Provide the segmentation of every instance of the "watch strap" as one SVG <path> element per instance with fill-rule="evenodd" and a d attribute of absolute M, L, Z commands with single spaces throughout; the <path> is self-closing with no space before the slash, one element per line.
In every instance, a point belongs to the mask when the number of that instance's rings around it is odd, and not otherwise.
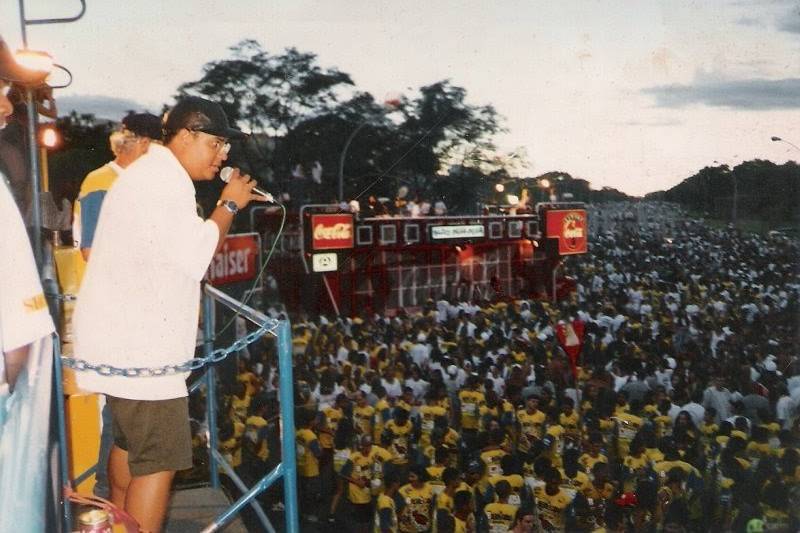
<path fill-rule="evenodd" d="M 232 214 L 234 215 L 238 213 L 239 209 L 238 205 L 233 201 L 228 199 L 224 200 L 220 199 L 216 204 L 218 207 L 221 206 L 228 210 Z"/>

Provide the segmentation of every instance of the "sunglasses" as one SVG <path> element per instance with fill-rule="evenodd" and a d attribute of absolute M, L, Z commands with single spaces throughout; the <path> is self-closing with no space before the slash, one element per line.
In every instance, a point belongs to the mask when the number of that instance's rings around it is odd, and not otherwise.
<path fill-rule="evenodd" d="M 230 151 L 231 145 L 223 139 L 220 138 L 199 129 L 189 129 L 190 133 L 196 135 L 200 133 L 210 136 L 213 140 L 207 144 L 212 148 L 212 149 L 219 153 L 223 155 L 227 155 Z"/>

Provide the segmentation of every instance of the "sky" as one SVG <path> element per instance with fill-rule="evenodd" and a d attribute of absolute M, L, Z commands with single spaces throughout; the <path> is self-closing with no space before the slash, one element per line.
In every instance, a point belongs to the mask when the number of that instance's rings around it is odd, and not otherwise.
<path fill-rule="evenodd" d="M 800 146 L 800 3 L 796 0 L 558 0 L 230 0 L 145 0 L 129 1 L 87 0 L 87 14 L 75 24 L 29 26 L 29 47 L 46 50 L 74 73 L 73 85 L 56 93 L 61 112 L 72 108 L 119 120 L 128 109 L 159 111 L 181 83 L 198 79 L 205 62 L 228 57 L 228 48 L 246 37 L 256 39 L 271 53 L 290 47 L 316 54 L 321 67 L 335 67 L 350 74 L 358 89 L 370 92 L 379 101 L 392 92 L 412 96 L 417 88 L 445 79 L 465 88 L 471 105 L 492 104 L 504 118 L 508 132 L 495 138 L 502 152 L 524 147 L 530 163 L 526 176 L 559 170 L 589 181 L 594 188 L 614 187 L 634 196 L 669 188 L 716 161 L 730 165 L 756 158 L 774 161 L 800 160 L 800 150 L 769 139 L 776 135 Z M 78 0 L 26 0 L 28 18 L 70 16 L 78 10 Z M 5 1 L 0 6 L 0 33 L 13 49 L 22 46 L 17 2 Z"/>

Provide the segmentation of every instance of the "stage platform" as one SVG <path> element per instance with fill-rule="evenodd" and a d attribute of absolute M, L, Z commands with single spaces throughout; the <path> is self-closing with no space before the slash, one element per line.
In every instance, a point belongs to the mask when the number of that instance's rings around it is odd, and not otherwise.
<path fill-rule="evenodd" d="M 215 490 L 209 487 L 202 487 L 175 491 L 172 498 L 164 531 L 168 533 L 192 533 L 199 532 L 213 522 L 216 517 L 229 507 L 230 503 L 222 490 Z M 226 533 L 248 533 L 248 531 L 238 516 L 221 530 Z"/>

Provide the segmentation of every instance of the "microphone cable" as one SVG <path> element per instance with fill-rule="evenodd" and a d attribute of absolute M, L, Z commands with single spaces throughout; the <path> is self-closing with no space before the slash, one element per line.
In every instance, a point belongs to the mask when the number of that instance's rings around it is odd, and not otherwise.
<path fill-rule="evenodd" d="M 272 257 L 284 230 L 287 214 L 285 206 L 280 203 L 275 203 L 281 208 L 281 220 L 278 231 L 273 239 L 272 243 L 265 259 L 253 283 L 245 293 L 246 295 L 241 301 L 239 307 L 235 310 L 233 315 L 227 322 L 219 332 L 214 334 L 211 340 L 214 341 L 226 331 L 240 314 L 251 298 L 255 289 L 261 280 Z"/>

